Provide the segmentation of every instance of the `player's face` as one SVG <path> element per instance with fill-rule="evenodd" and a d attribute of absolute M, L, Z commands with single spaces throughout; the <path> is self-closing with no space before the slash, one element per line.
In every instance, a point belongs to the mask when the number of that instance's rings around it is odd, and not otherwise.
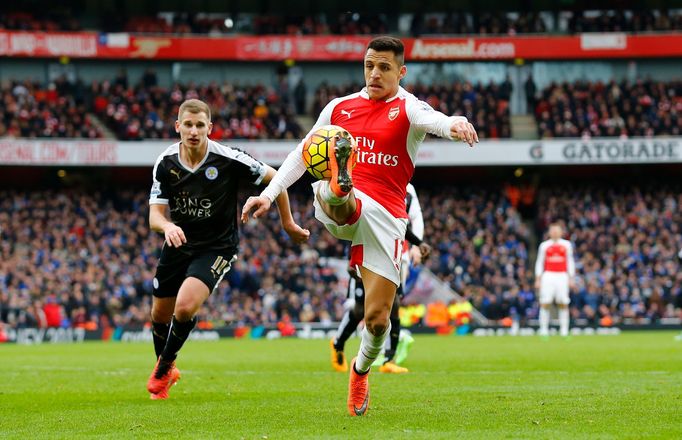
<path fill-rule="evenodd" d="M 180 134 L 182 144 L 188 148 L 193 149 L 199 149 L 204 147 L 207 143 L 208 134 L 211 132 L 212 124 L 209 120 L 208 116 L 205 112 L 193 113 L 186 110 L 175 123 L 176 132 Z"/>
<path fill-rule="evenodd" d="M 559 226 L 552 226 L 549 231 L 549 235 L 552 240 L 557 240 L 561 238 L 563 234 L 563 229 Z"/>
<path fill-rule="evenodd" d="M 376 51 L 373 49 L 368 49 L 364 61 L 364 72 L 367 90 L 370 99 L 375 100 L 383 100 L 391 98 L 398 92 L 399 82 L 406 74 L 406 67 L 400 64 L 396 58 L 394 53 L 390 51 Z"/>

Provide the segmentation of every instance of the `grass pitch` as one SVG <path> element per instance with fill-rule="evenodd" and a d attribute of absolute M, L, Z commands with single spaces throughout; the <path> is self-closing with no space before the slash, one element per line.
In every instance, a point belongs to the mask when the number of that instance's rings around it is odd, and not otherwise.
<path fill-rule="evenodd" d="M 188 341 L 177 362 L 183 376 L 166 401 L 150 401 L 144 386 L 154 363 L 152 343 L 91 343 L 67 345 L 0 346 L 0 438 L 234 438 L 257 439 L 341 438 L 546 439 L 601 439 L 682 438 L 682 342 L 673 341 L 674 332 L 645 333 L 625 333 L 619 336 L 578 336 L 568 341 L 555 337 L 546 342 L 534 337 L 457 337 L 417 336 L 406 364 L 412 371 L 403 376 L 372 373 L 370 411 L 366 417 L 350 418 L 345 409 L 347 376 L 330 370 L 327 340 L 223 340 L 219 342 Z M 357 351 L 358 339 L 349 341 L 347 355 Z"/>

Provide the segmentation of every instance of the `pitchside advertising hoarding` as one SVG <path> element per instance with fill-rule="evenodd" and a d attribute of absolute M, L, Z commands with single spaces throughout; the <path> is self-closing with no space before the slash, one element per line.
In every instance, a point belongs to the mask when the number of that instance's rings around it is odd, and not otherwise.
<path fill-rule="evenodd" d="M 109 328 L 105 330 L 86 330 L 82 328 L 31 328 L 9 329 L 0 332 L 0 346 L 5 343 L 31 345 L 66 343 L 82 343 L 86 341 L 98 341 L 152 343 L 153 336 L 149 328 L 134 327 L 136 328 Z M 271 340 L 283 338 L 316 339 L 327 340 L 337 334 L 337 325 L 324 325 L 317 323 L 293 323 L 290 331 L 283 333 L 276 327 L 241 327 L 228 326 L 211 329 L 194 329 L 188 338 L 192 340 L 213 341 L 225 338 L 267 339 Z M 537 334 L 537 326 L 507 327 L 494 325 L 466 327 L 466 332 L 458 332 L 456 328 L 448 326 L 437 328 L 420 326 L 409 328 L 410 332 L 416 334 L 438 334 L 442 336 L 471 334 L 475 336 L 532 336 Z M 618 327 L 597 327 L 578 325 L 571 327 L 572 335 L 618 335 L 623 330 L 670 330 L 679 328 L 679 323 L 676 325 L 625 325 Z M 552 328 L 552 334 L 556 334 L 556 329 Z"/>
<path fill-rule="evenodd" d="M 682 163 L 682 138 L 673 138 L 593 139 L 587 140 L 575 139 L 524 141 L 502 140 L 485 140 L 471 148 L 465 144 L 442 141 L 427 141 L 420 148 L 417 159 L 417 167 L 508 165 L 558 165 Z M 0 139 L 0 165 L 53 166 L 152 166 L 157 158 L 172 142 L 166 141 L 65 140 L 54 140 L 10 139 Z M 257 159 L 273 166 L 279 166 L 296 145 L 292 142 L 282 141 L 250 141 L 230 140 L 221 143 L 245 150 Z M 373 161 L 379 166 L 390 166 L 390 161 L 382 161 L 380 148 L 370 145 L 362 147 L 364 160 Z"/>
<path fill-rule="evenodd" d="M 228 36 L 210 37 L 148 36 L 124 33 L 0 31 L 0 56 L 17 57 L 63 57 L 98 59 L 133 59 L 200 60 L 278 61 L 288 59 L 299 61 L 356 61 L 362 59 L 370 36 Z M 594 33 L 563 36 L 438 37 L 420 38 L 404 38 L 406 58 L 413 61 L 478 60 L 511 60 L 518 58 L 532 60 L 549 59 L 632 58 L 682 56 L 682 32 L 635 35 L 620 33 Z"/>

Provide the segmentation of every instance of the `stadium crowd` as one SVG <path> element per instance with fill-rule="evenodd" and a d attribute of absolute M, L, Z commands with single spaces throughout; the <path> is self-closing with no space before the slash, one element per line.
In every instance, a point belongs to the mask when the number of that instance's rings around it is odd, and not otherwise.
<path fill-rule="evenodd" d="M 125 72 L 121 72 L 114 81 L 94 82 L 92 88 L 94 96 L 93 110 L 112 130 L 118 139 L 127 140 L 158 139 L 173 139 L 177 137 L 174 126 L 179 106 L 184 100 L 200 97 L 212 107 L 213 130 L 210 137 L 215 140 L 242 139 L 297 139 L 302 135 L 301 128 L 293 115 L 293 111 L 286 94 L 274 88 L 261 85 L 242 85 L 226 82 L 222 83 L 196 84 L 192 82 L 183 84 L 175 84 L 169 89 L 157 85 L 156 77 L 153 71 L 148 71 L 137 84 L 129 85 Z"/>
<path fill-rule="evenodd" d="M 634 32 L 674 31 L 682 28 L 682 13 L 678 10 L 655 9 L 639 10 L 595 10 L 471 13 L 463 11 L 423 12 L 393 17 L 382 14 L 352 13 L 303 15 L 293 14 L 287 16 L 263 14 L 219 14 L 176 12 L 164 12 L 154 16 L 110 17 L 84 19 L 94 23 L 99 21 L 98 26 L 108 32 L 120 32 L 185 35 L 198 34 L 217 36 L 233 33 L 264 35 L 363 35 L 393 33 L 398 35 L 402 27 L 399 23 L 406 20 L 409 24 L 409 34 L 413 36 L 430 35 L 506 35 L 549 33 L 571 34 L 587 32 Z M 79 19 L 62 11 L 51 13 L 8 12 L 0 15 L 0 29 L 39 31 L 77 31 L 86 29 Z"/>
<path fill-rule="evenodd" d="M 73 83 L 60 78 L 46 86 L 30 80 L 18 81 L 5 81 L 0 84 L 0 137 L 22 137 L 26 138 L 45 137 L 72 138 L 103 138 L 103 132 L 86 112 L 88 107 L 86 86 L 80 81 Z"/>
<path fill-rule="evenodd" d="M 180 102 L 200 95 L 213 109 L 213 131 L 210 137 L 216 140 L 243 139 L 298 139 L 302 134 L 301 128 L 294 116 L 293 105 L 289 102 L 288 95 L 275 88 L 262 85 L 240 85 L 232 83 L 176 84 L 169 89 L 159 86 L 155 72 L 149 69 L 137 84 L 129 84 L 126 72 L 122 71 L 110 80 L 93 82 L 87 85 L 81 80 L 69 81 L 62 76 L 46 85 L 30 80 L 3 82 L 0 86 L 0 136 L 31 138 L 39 137 L 68 138 L 100 138 L 105 136 L 104 129 L 93 122 L 92 113 L 120 140 L 173 139 L 177 137 L 174 126 Z"/>
<path fill-rule="evenodd" d="M 157 258 L 163 238 L 148 230 L 148 194 L 143 191 L 120 191 L 106 193 L 74 191 L 0 192 L 0 235 L 2 239 L 0 269 L 0 321 L 18 327 L 39 327 L 56 326 L 95 328 L 114 325 L 141 325 L 149 320 L 152 284 Z M 336 291 L 335 276 L 326 269 L 317 266 L 318 256 L 343 256 L 344 249 L 325 232 L 317 230 L 313 248 L 293 246 L 279 226 L 277 217 L 274 213 L 270 222 L 248 224 L 243 229 L 244 239 L 240 259 L 227 277 L 229 281 L 218 290 L 201 313 L 203 319 L 223 322 L 274 323 L 286 314 L 293 320 L 319 321 L 340 320 L 342 301 Z M 297 219 L 313 219 L 311 205 L 293 200 Z"/>
<path fill-rule="evenodd" d="M 682 81 L 676 80 L 666 82 L 641 79 L 634 82 L 621 82 L 611 81 L 607 83 L 600 82 L 580 81 L 573 83 L 554 83 L 541 91 L 539 99 L 535 107 L 535 115 L 538 125 L 539 135 L 544 138 L 559 137 L 583 137 L 616 136 L 622 137 L 667 135 L 678 136 L 682 133 Z"/>
<path fill-rule="evenodd" d="M 147 229 L 147 191 L 123 190 L 108 192 L 87 192 L 83 190 L 0 191 L 0 322 L 13 327 L 53 326 L 95 328 L 124 325 L 143 325 L 149 321 L 152 281 L 162 238 Z M 621 190 L 591 187 L 570 188 L 554 186 L 537 190 L 538 232 L 554 219 L 566 219 L 567 230 L 576 246 L 578 289 L 572 293 L 571 315 L 590 323 L 618 323 L 625 319 L 646 322 L 679 315 L 682 304 L 682 277 L 677 253 L 682 247 L 679 188 L 650 188 L 628 187 Z M 515 316 L 523 321 L 537 317 L 537 302 L 532 286 L 530 246 L 534 231 L 523 221 L 515 200 L 502 187 L 464 187 L 450 189 L 422 187 L 419 192 L 424 211 L 426 240 L 434 245 L 434 254 L 427 267 L 464 296 L 489 319 L 496 321 Z M 345 287 L 335 272 L 324 264 L 320 257 L 344 258 L 344 245 L 330 236 L 314 219 L 308 192 L 291 194 L 294 217 L 313 233 L 309 244 L 293 245 L 280 227 L 274 209 L 268 220 L 243 225 L 240 258 L 200 313 L 203 327 L 235 324 L 252 326 L 294 322 L 333 322 L 342 319 Z"/>
<path fill-rule="evenodd" d="M 47 85 L 29 80 L 4 82 L 0 87 L 0 94 L 3 104 L 0 108 L 0 136 L 31 138 L 40 137 L 81 138 L 100 138 L 105 136 L 104 129 L 93 121 L 92 114 L 119 140 L 173 139 L 177 137 L 174 126 L 178 107 L 183 100 L 201 96 L 211 107 L 213 127 L 210 137 L 215 140 L 248 139 L 299 139 L 305 134 L 295 116 L 302 106 L 296 100 L 296 92 L 280 86 L 242 85 L 227 82 L 203 84 L 188 83 L 176 84 L 169 88 L 160 87 L 154 70 L 147 70 L 136 84 L 130 84 L 126 72 L 122 70 L 110 80 L 85 83 L 81 80 L 69 81 L 61 76 Z M 444 113 L 462 115 L 475 122 L 481 138 L 510 138 L 510 123 L 509 102 L 512 84 L 506 81 L 500 84 L 475 85 L 469 82 L 458 82 L 427 85 L 418 83 L 405 86 L 407 90 Z M 316 115 L 331 99 L 362 89 L 360 84 L 333 86 L 323 84 L 315 91 L 311 114 Z"/>
<path fill-rule="evenodd" d="M 681 188 L 677 185 L 672 186 L 662 185 L 618 187 L 614 186 L 597 186 L 584 184 L 573 187 L 557 187 L 539 193 L 539 225 L 542 230 L 550 222 L 563 219 L 576 249 L 578 278 L 577 292 L 572 295 L 571 313 L 574 318 L 583 318 L 589 320 L 647 319 L 654 322 L 663 317 L 678 317 L 682 306 L 682 273 L 681 260 L 682 240 Z"/>

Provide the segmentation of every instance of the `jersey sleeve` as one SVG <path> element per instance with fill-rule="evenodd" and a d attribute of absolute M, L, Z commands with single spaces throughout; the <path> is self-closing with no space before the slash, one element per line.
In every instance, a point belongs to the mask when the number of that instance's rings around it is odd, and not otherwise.
<path fill-rule="evenodd" d="M 541 276 L 544 271 L 544 267 L 546 247 L 546 243 L 544 242 L 540 244 L 538 251 L 535 267 L 535 274 L 536 278 Z"/>
<path fill-rule="evenodd" d="M 330 124 L 332 112 L 338 101 L 339 100 L 335 99 L 328 103 L 322 111 L 313 127 L 301 142 L 297 146 L 294 150 L 290 152 L 278 170 L 275 176 L 261 194 L 272 202 L 282 191 L 286 189 L 299 179 L 306 171 L 305 165 L 302 157 L 303 147 L 306 141 L 319 127 Z"/>
<path fill-rule="evenodd" d="M 169 199 L 167 180 L 167 172 L 163 164 L 163 155 L 157 159 L 153 169 L 153 181 L 150 194 L 149 204 L 157 204 L 168 205 Z"/>
<path fill-rule="evenodd" d="M 460 116 L 448 116 L 440 112 L 435 110 L 427 103 L 412 96 L 412 97 L 406 100 L 406 112 L 411 125 L 413 128 L 439 137 L 451 140 L 453 139 L 450 133 L 450 129 L 453 123 L 459 120 L 467 121 L 466 117 Z"/>
<path fill-rule="evenodd" d="M 424 233 L 424 223 L 422 211 L 416 191 L 412 185 L 408 183 L 407 190 L 412 197 L 408 213 L 409 220 L 410 224 L 410 228 L 415 236 L 419 239 L 423 241 Z"/>
<path fill-rule="evenodd" d="M 267 168 L 263 163 L 257 160 L 247 153 L 238 149 L 231 149 L 233 153 L 232 158 L 236 175 L 245 180 L 255 184 L 260 184 L 267 173 Z"/>

